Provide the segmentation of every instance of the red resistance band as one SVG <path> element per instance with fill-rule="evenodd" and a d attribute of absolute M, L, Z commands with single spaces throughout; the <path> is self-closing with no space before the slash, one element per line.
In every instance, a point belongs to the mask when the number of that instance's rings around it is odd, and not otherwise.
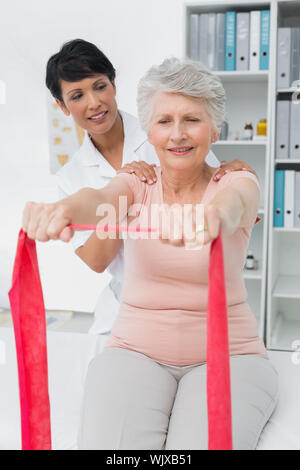
<path fill-rule="evenodd" d="M 13 273 L 12 287 L 9 293 L 15 336 L 18 367 L 21 416 L 22 440 L 22 450 L 34 450 L 51 449 L 50 406 L 49 402 L 45 310 L 38 266 L 35 241 L 28 238 L 21 228 L 20 231 Z M 220 231 L 218 238 L 212 241 L 210 251 L 209 283 L 207 319 L 207 398 L 208 420 L 208 450 L 232 450 L 232 433 L 230 371 L 226 291 L 222 240 Z M 70 228 L 78 228 L 75 224 Z"/>
<path fill-rule="evenodd" d="M 35 241 L 28 238 L 21 228 L 19 235 L 16 255 L 14 264 L 12 285 L 9 294 L 15 337 L 18 368 L 22 439 L 22 450 L 47 450 L 51 448 L 50 406 L 49 401 L 46 332 L 45 310 L 42 290 L 39 273 Z"/>
<path fill-rule="evenodd" d="M 212 241 L 210 250 L 209 283 L 207 314 L 207 399 L 208 421 L 208 450 L 232 450 L 232 427 L 231 404 L 231 392 L 228 327 L 225 275 L 224 266 L 222 237 L 220 231 L 218 237 Z"/>

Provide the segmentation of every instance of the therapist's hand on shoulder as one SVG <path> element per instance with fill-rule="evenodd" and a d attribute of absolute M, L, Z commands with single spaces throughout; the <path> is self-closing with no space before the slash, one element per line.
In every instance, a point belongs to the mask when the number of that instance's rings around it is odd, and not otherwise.
<path fill-rule="evenodd" d="M 135 173 L 136 175 L 141 181 L 146 183 L 150 185 L 155 183 L 157 181 L 156 174 L 154 168 L 157 164 L 152 164 L 150 165 L 144 161 L 132 161 L 132 162 L 125 165 L 120 169 L 117 172 L 117 174 L 122 173 Z"/>
<path fill-rule="evenodd" d="M 23 231 L 27 234 L 28 238 L 44 242 L 51 240 L 60 240 L 65 242 L 69 242 L 74 234 L 74 230 L 67 226 L 71 223 L 71 213 L 68 205 L 60 203 L 43 203 L 27 202 L 23 212 L 22 225 Z"/>
<path fill-rule="evenodd" d="M 242 161 L 239 159 L 235 159 L 229 162 L 225 160 L 221 161 L 221 163 L 219 169 L 216 173 L 213 180 L 217 182 L 221 180 L 223 176 L 232 171 L 247 171 L 253 174 L 258 178 L 258 176 L 255 171 L 250 166 L 246 161 Z"/>

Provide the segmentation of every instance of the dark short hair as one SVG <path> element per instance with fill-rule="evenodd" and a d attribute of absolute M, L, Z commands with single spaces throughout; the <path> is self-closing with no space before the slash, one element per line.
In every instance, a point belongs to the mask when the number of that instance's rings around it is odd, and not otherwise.
<path fill-rule="evenodd" d="M 96 45 L 81 39 L 76 39 L 68 42 L 64 43 L 59 52 L 51 56 L 47 63 L 46 74 L 46 85 L 53 96 L 63 102 L 60 80 L 71 82 L 79 81 L 85 78 L 91 77 L 97 74 L 103 74 L 107 76 L 112 83 L 115 78 L 115 69 L 109 60 L 102 51 L 98 49 Z"/>

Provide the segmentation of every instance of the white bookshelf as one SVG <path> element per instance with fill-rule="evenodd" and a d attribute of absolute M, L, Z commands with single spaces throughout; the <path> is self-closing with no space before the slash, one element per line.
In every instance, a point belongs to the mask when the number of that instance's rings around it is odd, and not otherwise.
<path fill-rule="evenodd" d="M 222 146 L 226 145 L 235 146 L 247 146 L 251 147 L 256 146 L 265 146 L 267 145 L 267 141 L 263 142 L 264 141 L 248 141 L 238 140 L 240 141 L 232 140 L 220 140 L 213 144 L 213 146 Z"/>
<path fill-rule="evenodd" d="M 275 227 L 274 230 L 276 232 L 300 232 L 300 228 L 287 228 L 279 227 Z"/>
<path fill-rule="evenodd" d="M 232 83 L 236 83 L 236 82 L 240 83 L 255 82 L 261 82 L 261 81 L 265 82 L 268 80 L 269 72 L 267 71 L 260 71 L 256 72 L 246 71 L 214 71 L 222 80 L 223 83 L 226 83 L 228 81 Z"/>
<path fill-rule="evenodd" d="M 291 166 L 296 164 L 297 162 L 299 165 L 300 161 L 299 159 L 290 159 L 292 160 L 284 159 L 276 159 L 275 162 L 278 163 L 284 163 L 282 164 Z"/>
<path fill-rule="evenodd" d="M 268 349 L 294 351 L 293 341 L 300 340 L 300 228 L 273 228 L 273 210 L 274 176 L 275 169 L 300 169 L 300 160 L 284 160 L 276 159 L 275 150 L 276 110 L 276 100 L 280 93 L 293 93 L 300 90 L 299 86 L 282 89 L 276 88 L 277 52 L 277 27 L 300 27 L 300 0 L 271 0 L 267 2 L 256 0 L 224 1 L 220 0 L 200 1 L 185 4 L 184 56 L 188 56 L 189 22 L 189 15 L 193 13 L 202 13 L 234 11 L 244 11 L 270 9 L 270 45 L 269 70 L 256 72 L 249 71 L 241 72 L 214 71 L 221 79 L 227 94 L 227 117 L 229 124 L 229 140 L 216 142 L 212 148 L 219 159 L 229 161 L 236 158 L 249 162 L 258 174 L 261 188 L 261 197 L 259 213 L 263 220 L 253 228 L 249 247 L 259 261 L 259 268 L 256 272 L 244 271 L 244 277 L 248 293 L 248 302 L 258 321 L 260 334 L 264 339 Z M 267 141 L 253 141 L 249 142 L 240 140 L 241 132 L 245 122 L 252 122 L 255 127 L 260 118 L 267 118 Z"/>
<path fill-rule="evenodd" d="M 270 208 L 268 244 L 269 248 L 267 306 L 266 341 L 268 349 L 294 351 L 293 342 L 300 339 L 300 228 L 285 228 L 273 227 L 273 209 L 274 179 L 275 169 L 299 169 L 300 160 L 284 160 L 276 159 L 276 99 L 280 93 L 292 93 L 299 89 L 295 88 L 277 89 L 276 82 L 276 54 L 274 54 L 273 71 L 270 76 L 270 82 L 272 94 L 272 107 L 271 144 L 270 177 Z M 288 1 L 276 0 L 273 4 L 273 22 L 272 31 L 274 44 L 277 44 L 277 27 L 300 27 L 300 2 L 295 0 Z"/>
<path fill-rule="evenodd" d="M 244 270 L 244 279 L 248 294 L 248 302 L 257 320 L 260 336 L 265 340 L 265 323 L 267 280 L 267 264 L 269 200 L 270 186 L 270 158 L 271 140 L 270 125 L 272 121 L 273 109 L 272 90 L 270 85 L 274 71 L 274 51 L 275 47 L 274 38 L 271 36 L 269 66 L 269 71 L 214 71 L 220 78 L 225 89 L 227 98 L 226 109 L 226 115 L 229 126 L 229 135 L 226 141 L 218 140 L 211 148 L 219 159 L 230 161 L 236 158 L 246 161 L 254 168 L 259 178 L 261 190 L 261 197 L 259 214 L 263 221 L 253 227 L 249 248 L 258 260 L 258 269 L 254 271 Z M 185 36 L 184 55 L 188 58 L 189 32 L 189 15 L 195 13 L 224 13 L 231 10 L 238 11 L 264 10 L 271 9 L 271 23 L 275 21 L 274 2 L 253 0 L 247 1 L 241 0 L 237 1 L 201 1 L 185 4 Z M 268 129 L 266 140 L 242 141 L 242 135 L 243 129 L 246 122 L 252 122 L 255 135 L 257 123 L 263 118 L 267 119 Z"/>
<path fill-rule="evenodd" d="M 253 272 L 245 270 L 244 273 L 244 279 L 247 280 L 261 280 L 262 276 L 262 270 L 260 270 L 258 269 Z"/>
<path fill-rule="evenodd" d="M 281 88 L 277 89 L 277 94 L 282 93 L 293 93 L 297 91 L 300 91 L 300 87 L 291 87 L 289 88 Z"/>

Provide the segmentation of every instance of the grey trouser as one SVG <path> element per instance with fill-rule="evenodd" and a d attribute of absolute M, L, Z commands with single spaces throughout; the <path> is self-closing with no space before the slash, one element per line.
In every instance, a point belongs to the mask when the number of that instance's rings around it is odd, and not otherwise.
<path fill-rule="evenodd" d="M 206 387 L 206 362 L 184 367 L 171 366 L 158 362 L 143 354 L 130 350 L 114 347 L 105 349 L 92 360 L 88 369 L 82 406 L 78 445 L 78 449 L 133 450 L 145 450 L 160 449 L 177 450 L 208 449 Z M 230 356 L 233 439 L 233 449 L 238 450 L 255 449 L 260 435 L 275 408 L 278 397 L 278 373 L 269 360 L 260 355 L 259 354 Z"/>

